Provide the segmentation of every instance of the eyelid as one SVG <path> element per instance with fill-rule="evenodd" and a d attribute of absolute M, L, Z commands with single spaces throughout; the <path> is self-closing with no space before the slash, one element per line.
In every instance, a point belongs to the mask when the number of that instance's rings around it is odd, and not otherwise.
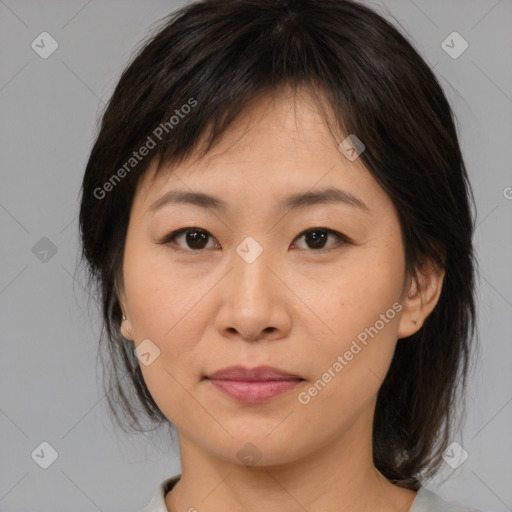
<path fill-rule="evenodd" d="M 350 241 L 350 240 L 347 236 L 342 233 L 330 228 L 319 226 L 314 226 L 304 230 L 297 235 L 296 238 L 298 238 L 309 232 L 313 232 L 316 230 L 321 231 L 325 231 L 333 235 L 348 241 Z"/>
<path fill-rule="evenodd" d="M 178 229 L 164 236 L 161 240 L 156 243 L 166 246 L 170 246 L 173 250 L 185 252 L 190 253 L 195 253 L 199 254 L 206 251 L 204 250 L 206 249 L 196 250 L 179 247 L 173 247 L 172 243 L 175 239 L 181 235 L 190 231 L 200 231 L 205 233 L 211 238 L 217 242 L 217 245 L 219 245 L 214 236 L 208 231 L 206 229 L 195 226 L 190 226 Z"/>
<path fill-rule="evenodd" d="M 296 236 L 294 240 L 296 240 L 300 238 L 304 235 L 310 232 L 319 231 L 324 231 L 333 236 L 337 239 L 337 243 L 333 244 L 331 247 L 324 249 L 298 249 L 304 251 L 315 254 L 324 254 L 335 250 L 341 246 L 349 244 L 353 244 L 352 240 L 347 236 L 333 229 L 328 228 L 319 226 L 314 226 L 304 230 Z"/>

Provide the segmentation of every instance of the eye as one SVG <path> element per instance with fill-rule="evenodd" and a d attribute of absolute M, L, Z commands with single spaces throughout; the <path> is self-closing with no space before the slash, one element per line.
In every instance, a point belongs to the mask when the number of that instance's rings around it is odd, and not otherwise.
<path fill-rule="evenodd" d="M 199 251 L 206 248 L 206 249 L 213 247 L 208 247 L 209 238 L 214 239 L 210 233 L 200 228 L 192 227 L 187 228 L 183 228 L 173 232 L 168 235 L 159 243 L 165 245 L 177 245 L 182 249 L 186 250 Z M 181 240 L 185 242 L 188 246 L 184 247 L 175 243 Z M 218 243 L 213 246 L 214 249 L 220 247 Z"/>
<path fill-rule="evenodd" d="M 335 247 L 346 243 L 350 243 L 350 239 L 344 235 L 336 231 L 327 228 L 315 227 L 304 231 L 299 235 L 297 236 L 296 240 L 303 238 L 308 246 L 306 249 L 312 249 L 316 251 L 324 249 L 329 236 L 333 237 L 336 242 L 330 245 Z"/>
<path fill-rule="evenodd" d="M 187 227 L 172 232 L 166 236 L 158 243 L 164 245 L 171 245 L 176 250 L 182 250 L 195 252 L 199 252 L 204 249 L 219 248 L 220 246 L 213 236 L 207 231 L 203 229 L 195 227 Z M 340 245 L 346 244 L 351 242 L 349 238 L 338 232 L 327 228 L 315 227 L 304 231 L 296 237 L 295 241 L 303 237 L 308 247 L 299 247 L 299 249 L 310 249 L 314 251 L 320 251 L 325 248 L 327 240 L 331 237 L 336 241 L 330 246 L 335 248 Z M 208 246 L 209 241 L 212 241 L 213 245 Z"/>

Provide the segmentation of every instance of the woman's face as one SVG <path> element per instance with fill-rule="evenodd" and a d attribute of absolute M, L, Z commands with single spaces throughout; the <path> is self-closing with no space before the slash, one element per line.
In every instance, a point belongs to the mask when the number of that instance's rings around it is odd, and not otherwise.
<path fill-rule="evenodd" d="M 154 163 L 138 185 L 131 212 L 124 255 L 121 303 L 127 318 L 122 325 L 122 334 L 136 344 L 145 383 L 162 412 L 177 428 L 182 441 L 222 459 L 245 465 L 249 454 L 260 464 L 276 464 L 296 460 L 343 439 L 369 444 L 369 433 L 377 392 L 388 370 L 398 338 L 408 336 L 418 329 L 408 309 L 403 240 L 397 214 L 390 199 L 358 159 L 350 160 L 336 147 L 312 100 L 304 94 L 294 107 L 293 98 L 282 94 L 275 101 L 261 100 L 245 110 L 216 149 L 201 160 L 189 161 L 156 176 Z M 219 370 L 234 366 L 250 369 L 269 365 L 301 379 L 251 382 L 237 382 L 207 378 Z M 167 196 L 171 193 L 211 195 L 214 199 L 207 199 Z M 190 230 L 166 239 L 173 232 L 186 228 Z"/>

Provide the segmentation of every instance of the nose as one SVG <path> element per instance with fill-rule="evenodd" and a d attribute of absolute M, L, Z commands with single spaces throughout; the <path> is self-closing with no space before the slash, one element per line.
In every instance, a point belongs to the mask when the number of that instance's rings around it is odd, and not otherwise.
<path fill-rule="evenodd" d="M 293 295 L 283 283 L 287 279 L 280 275 L 277 265 L 268 258 L 265 249 L 256 260 L 249 263 L 235 253 L 232 259 L 233 268 L 221 282 L 220 297 L 221 302 L 215 322 L 217 331 L 226 338 L 241 339 L 249 341 L 266 340 L 273 340 L 286 337 L 290 331 L 292 322 L 291 313 Z"/>

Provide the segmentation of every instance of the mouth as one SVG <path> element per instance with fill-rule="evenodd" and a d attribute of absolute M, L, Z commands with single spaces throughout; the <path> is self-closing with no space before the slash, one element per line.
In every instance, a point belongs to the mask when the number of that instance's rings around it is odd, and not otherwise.
<path fill-rule="evenodd" d="M 204 378 L 208 381 L 211 382 L 215 389 L 219 391 L 238 402 L 242 403 L 253 404 L 264 403 L 294 388 L 305 379 L 297 375 L 286 372 L 277 368 L 265 366 L 250 369 L 239 366 L 222 369 Z"/>

